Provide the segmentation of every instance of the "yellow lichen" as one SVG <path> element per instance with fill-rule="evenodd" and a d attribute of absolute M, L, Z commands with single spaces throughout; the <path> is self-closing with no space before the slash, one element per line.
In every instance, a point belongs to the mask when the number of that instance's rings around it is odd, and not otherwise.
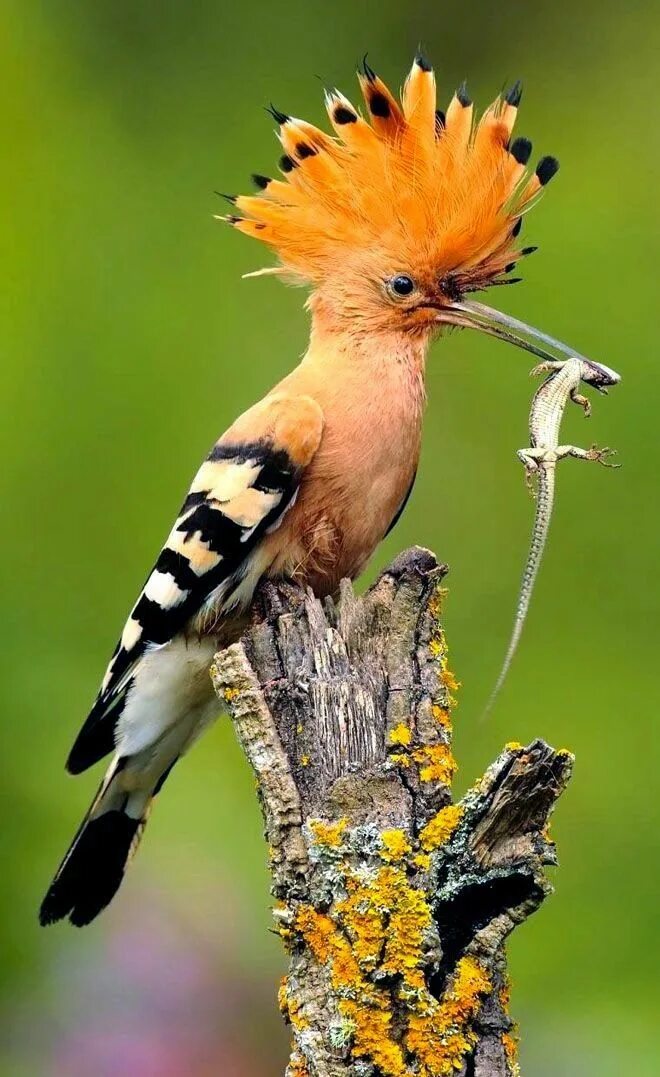
<path fill-rule="evenodd" d="M 349 896 L 336 904 L 333 916 L 317 912 L 311 905 L 301 906 L 296 917 L 296 926 L 319 963 L 329 968 L 332 987 L 339 999 L 339 1010 L 351 1028 L 353 1057 L 370 1060 L 385 1077 L 402 1077 L 407 1071 L 401 1046 L 392 1036 L 392 1001 L 389 991 L 379 989 L 369 976 L 375 970 L 397 979 L 402 1000 L 428 994 L 423 973 L 423 939 L 433 919 L 424 893 L 411 885 L 405 868 L 387 865 L 368 877 L 348 875 L 345 881 Z"/>
<path fill-rule="evenodd" d="M 309 1022 L 302 1012 L 302 1007 L 299 1001 L 294 997 L 288 997 L 288 1016 L 292 1026 L 296 1031 L 301 1032 L 309 1028 Z"/>
<path fill-rule="evenodd" d="M 342 843 L 344 832 L 348 823 L 347 818 L 342 818 L 334 822 L 330 822 L 319 819 L 313 819 L 308 823 L 316 844 L 336 848 L 340 847 Z"/>
<path fill-rule="evenodd" d="M 337 904 L 336 913 L 338 920 L 353 944 L 353 952 L 362 971 L 371 971 L 380 960 L 379 971 L 400 976 L 403 982 L 416 990 L 420 985 L 423 937 L 431 922 L 431 916 L 424 892 L 411 885 L 404 867 L 386 866 L 365 881 L 350 876 L 347 880 L 348 897 Z"/>
<path fill-rule="evenodd" d="M 460 684 L 449 667 L 448 660 L 448 650 L 444 631 L 439 623 L 442 611 L 442 601 L 447 592 L 441 588 L 437 588 L 430 600 L 428 607 L 434 622 L 430 639 L 428 645 L 429 653 L 437 662 L 440 668 L 439 678 L 446 690 L 446 704 L 443 708 L 436 704 L 438 711 L 445 711 L 448 719 L 448 708 L 454 707 L 456 700 L 451 693 L 459 689 Z M 448 722 L 447 728 L 451 728 Z"/>
<path fill-rule="evenodd" d="M 428 606 L 429 611 L 435 620 L 439 620 L 442 614 L 442 610 L 443 602 L 448 593 L 448 589 L 438 585 L 429 599 Z"/>
<path fill-rule="evenodd" d="M 419 840 L 423 849 L 430 851 L 442 845 L 450 838 L 457 826 L 463 814 L 463 808 L 459 805 L 449 805 L 441 809 L 437 813 L 426 825 L 420 833 Z"/>
<path fill-rule="evenodd" d="M 410 728 L 405 723 L 401 722 L 389 732 L 389 743 L 393 745 L 407 746 L 411 743 L 412 735 Z"/>
<path fill-rule="evenodd" d="M 376 906 L 370 895 L 365 895 L 365 887 L 349 884 L 350 888 L 349 896 L 338 904 L 337 913 L 351 939 L 355 955 L 362 970 L 370 971 L 378 965 L 383 945 L 383 911 Z"/>
<path fill-rule="evenodd" d="M 287 1070 L 288 1077 L 309 1077 L 309 1071 L 305 1061 L 298 1051 L 294 1050 L 291 1056 Z"/>
<path fill-rule="evenodd" d="M 281 1013 L 286 1017 L 288 1016 L 287 977 L 283 976 L 280 980 L 277 994 L 278 1006 Z"/>
<path fill-rule="evenodd" d="M 326 972 L 350 1041 L 352 1058 L 368 1061 L 384 1077 L 404 1077 L 413 1071 L 421 1077 L 441 1077 L 457 1070 L 477 1039 L 472 1026 L 483 996 L 492 989 L 487 974 L 473 958 L 462 958 L 443 997 L 439 1001 L 430 992 L 425 980 L 426 951 L 434 921 L 425 892 L 410 881 L 410 865 L 427 867 L 429 852 L 414 853 L 404 829 L 392 828 L 381 834 L 383 866 L 354 871 L 340 854 L 345 895 L 326 912 L 318 912 L 310 903 L 298 907 L 293 928 Z M 447 838 L 460 819 L 461 809 L 452 805 L 440 811 L 423 830 L 420 842 L 423 849 Z M 309 825 L 317 843 L 341 847 L 346 819 L 335 823 L 315 819 Z M 304 1027 L 284 983 L 281 990 L 281 1004 L 287 1007 L 292 1024 Z"/>
<path fill-rule="evenodd" d="M 418 992 L 425 985 L 421 967 L 423 963 L 422 943 L 423 938 L 431 923 L 431 913 L 424 892 L 410 885 L 404 872 L 399 869 L 384 869 L 381 888 L 389 906 L 389 920 L 386 931 L 386 943 L 380 970 L 388 974 L 400 976 L 404 985 Z"/>
<path fill-rule="evenodd" d="M 282 977 L 278 991 L 278 1003 L 280 1011 L 288 1022 L 298 1031 L 303 1031 L 309 1027 L 309 1023 L 302 1013 L 302 1006 L 295 996 L 290 996 L 288 989 L 288 984 L 287 977 Z"/>
<path fill-rule="evenodd" d="M 310 762 L 310 758 L 308 754 L 304 754 L 301 756 L 300 763 L 301 761 L 301 766 L 306 767 L 308 766 Z"/>
<path fill-rule="evenodd" d="M 509 1070 L 511 1077 L 518 1077 L 520 1071 L 518 1061 L 518 1053 L 519 1041 L 516 1027 L 514 1026 L 510 1032 L 504 1032 L 501 1037 L 502 1043 L 506 1057 Z"/>
<path fill-rule="evenodd" d="M 418 1059 L 425 1077 L 441 1077 L 461 1068 L 465 1054 L 473 1047 L 476 1041 L 476 1034 L 471 1026 L 480 1006 L 482 997 L 491 991 L 492 987 L 489 976 L 472 957 L 464 957 L 459 962 L 452 982 L 440 1002 L 432 1001 L 426 1012 L 416 1012 L 410 1018 L 405 1039 L 406 1046 Z"/>
<path fill-rule="evenodd" d="M 505 750 L 513 752 L 519 750 L 524 746 L 520 742 L 516 741 L 510 741 L 505 744 Z"/>
<path fill-rule="evenodd" d="M 506 1032 L 502 1033 L 501 1038 L 507 1061 L 508 1069 L 510 1077 L 519 1077 L 520 1073 L 520 1068 L 518 1062 L 519 1034 L 517 1024 L 512 1022 L 511 1028 Z M 510 979 L 506 977 L 499 991 L 499 998 L 500 1004 L 505 1014 L 509 1015 L 510 996 L 511 992 L 510 985 Z"/>
<path fill-rule="evenodd" d="M 412 858 L 412 862 L 419 870 L 426 871 L 429 867 L 431 858 L 429 853 L 418 853 Z"/>
<path fill-rule="evenodd" d="M 274 931 L 278 934 L 284 945 L 289 950 L 293 935 L 290 924 L 290 915 L 288 911 L 288 907 L 283 901 L 279 901 L 274 904 L 273 913 L 286 913 L 286 916 L 278 915 L 274 915 L 275 923 Z M 283 980 L 280 985 L 281 988 L 285 986 L 285 981 Z"/>
<path fill-rule="evenodd" d="M 339 930 L 330 916 L 318 912 L 310 905 L 302 905 L 296 914 L 295 925 L 309 946 L 317 961 L 324 965 L 331 962 L 334 986 L 356 990 L 361 986 L 362 978 L 358 964 L 348 940 Z"/>
<path fill-rule="evenodd" d="M 339 997 L 339 1012 L 349 1024 L 353 1036 L 352 1051 L 354 1057 L 371 1059 L 385 1077 L 403 1077 L 406 1072 L 401 1048 L 391 1037 L 391 1010 L 387 995 L 379 991 L 361 973 L 353 948 L 346 937 L 329 916 L 317 912 L 310 906 L 302 906 L 296 918 L 297 926 L 318 962 L 329 966 L 332 986 Z M 352 919 L 351 913 L 346 909 L 348 922 Z M 382 940 L 382 924 L 379 930 L 379 941 Z"/>
<path fill-rule="evenodd" d="M 228 687 L 224 689 L 223 694 L 225 701 L 230 702 L 236 698 L 240 694 L 239 690 L 235 688 Z"/>
<path fill-rule="evenodd" d="M 437 704 L 433 704 L 431 710 L 434 718 L 447 732 L 451 732 L 452 726 L 451 718 L 449 709 L 441 706 Z"/>
<path fill-rule="evenodd" d="M 389 756 L 389 762 L 392 764 L 403 767 L 409 767 L 411 762 L 409 756 L 403 753 L 394 753 Z"/>
<path fill-rule="evenodd" d="M 393 828 L 385 830 L 381 833 L 381 841 L 382 845 L 381 858 L 387 862 L 391 862 L 400 860 L 411 852 L 411 846 L 404 831 L 400 829 Z"/>
<path fill-rule="evenodd" d="M 458 682 L 453 672 L 448 669 L 442 670 L 440 678 L 442 682 L 449 691 L 457 691 L 460 687 L 460 682 Z"/>
<path fill-rule="evenodd" d="M 443 744 L 421 746 L 412 755 L 420 767 L 420 779 L 425 782 L 432 781 L 439 781 L 446 785 L 450 785 L 457 769 L 457 764 L 448 746 Z"/>
<path fill-rule="evenodd" d="M 357 1001 L 347 999 L 340 1002 L 340 1010 L 350 1023 L 353 1034 L 352 1055 L 357 1058 L 365 1058 L 374 1064 L 384 1077 L 404 1077 L 408 1072 L 401 1047 L 392 1037 L 391 1032 L 392 1014 L 388 1008 L 382 1007 L 365 1006 Z"/>

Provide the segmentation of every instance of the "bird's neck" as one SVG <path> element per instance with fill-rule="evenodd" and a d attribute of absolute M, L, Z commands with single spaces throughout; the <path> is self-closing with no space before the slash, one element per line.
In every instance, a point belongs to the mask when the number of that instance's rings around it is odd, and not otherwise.
<path fill-rule="evenodd" d="M 352 387 L 357 391 L 357 397 L 364 397 L 358 386 L 375 402 L 386 397 L 394 411 L 402 409 L 414 420 L 421 420 L 425 402 L 425 365 L 430 336 L 425 334 L 413 335 L 392 330 L 378 329 L 362 324 L 359 318 L 354 321 L 334 317 L 321 306 L 313 308 L 309 346 L 301 366 L 323 372 L 324 379 L 337 385 L 345 393 Z"/>

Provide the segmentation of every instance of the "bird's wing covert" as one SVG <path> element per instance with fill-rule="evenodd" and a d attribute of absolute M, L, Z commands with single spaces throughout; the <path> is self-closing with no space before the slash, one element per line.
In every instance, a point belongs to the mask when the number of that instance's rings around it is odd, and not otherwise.
<path fill-rule="evenodd" d="M 137 663 L 148 648 L 165 644 L 177 634 L 212 595 L 217 595 L 219 604 L 231 609 L 233 590 L 241 583 L 250 555 L 265 533 L 275 528 L 294 501 L 304 471 L 319 447 L 324 420 L 320 407 L 311 397 L 279 393 L 271 395 L 242 415 L 213 448 L 196 475 L 176 521 L 126 623 L 103 680 L 97 699 L 73 746 L 66 765 L 70 772 L 78 774 L 113 749 L 115 725 L 122 711 Z"/>

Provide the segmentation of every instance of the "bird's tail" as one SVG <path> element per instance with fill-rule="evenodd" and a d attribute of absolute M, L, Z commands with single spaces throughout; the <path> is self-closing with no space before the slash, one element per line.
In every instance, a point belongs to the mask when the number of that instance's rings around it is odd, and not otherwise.
<path fill-rule="evenodd" d="M 68 917 L 71 923 L 79 927 L 88 924 L 107 906 L 120 886 L 126 869 L 140 841 L 152 803 L 172 765 L 163 773 L 154 777 L 152 772 L 142 780 L 136 757 L 117 757 L 111 765 L 75 837 L 58 870 L 41 905 L 39 919 L 43 926 Z"/>

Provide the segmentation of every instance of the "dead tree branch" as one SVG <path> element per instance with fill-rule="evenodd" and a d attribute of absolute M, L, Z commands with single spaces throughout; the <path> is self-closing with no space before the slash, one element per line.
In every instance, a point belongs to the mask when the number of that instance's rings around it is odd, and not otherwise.
<path fill-rule="evenodd" d="M 290 954 L 290 968 L 280 990 L 280 1006 L 294 1033 L 288 1077 L 436 1077 L 446 1074 L 480 1077 L 510 1077 L 517 1073 L 515 1029 L 509 1015 L 504 943 L 511 930 L 536 910 L 550 889 L 543 866 L 557 862 L 546 828 L 551 810 L 570 777 L 572 757 L 537 740 L 528 746 L 510 745 L 457 805 L 451 802 L 450 784 L 456 767 L 451 750 L 452 676 L 441 622 L 442 582 L 446 569 L 427 551 L 415 547 L 400 556 L 362 599 L 344 582 L 338 603 L 324 603 L 290 585 L 269 585 L 261 592 L 256 620 L 241 642 L 217 654 L 212 675 L 217 692 L 229 707 L 240 743 L 255 772 L 269 846 L 277 928 Z"/>

